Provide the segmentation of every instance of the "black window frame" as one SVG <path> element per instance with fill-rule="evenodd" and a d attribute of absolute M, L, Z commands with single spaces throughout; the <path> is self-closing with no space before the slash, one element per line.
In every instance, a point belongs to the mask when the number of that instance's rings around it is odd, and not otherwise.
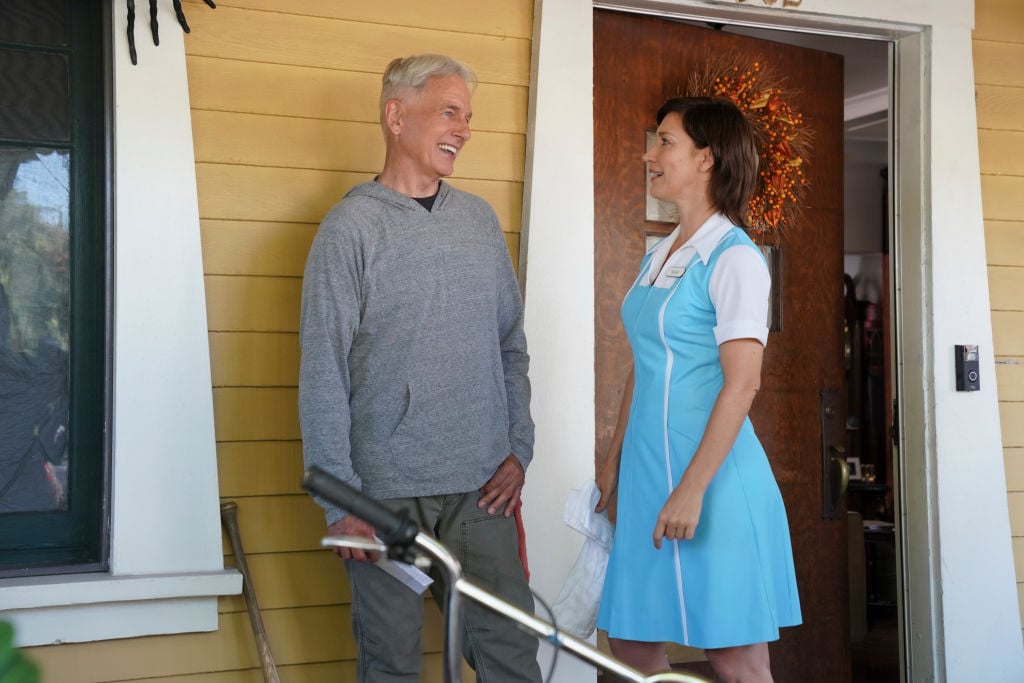
<path fill-rule="evenodd" d="M 68 40 L 64 46 L 0 42 L 0 48 L 62 54 L 68 57 L 70 141 L 0 138 L 0 147 L 36 146 L 70 150 L 70 249 L 71 262 L 69 458 L 67 509 L 61 511 L 0 514 L 0 577 L 107 571 L 109 551 L 113 341 L 113 110 L 111 0 L 65 0 Z"/>

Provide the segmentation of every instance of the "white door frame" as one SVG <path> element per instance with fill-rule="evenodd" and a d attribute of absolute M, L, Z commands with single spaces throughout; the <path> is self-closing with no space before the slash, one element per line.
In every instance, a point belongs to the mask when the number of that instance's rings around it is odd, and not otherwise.
<path fill-rule="evenodd" d="M 524 497 L 536 588 L 541 595 L 554 597 L 581 540 L 557 524 L 567 489 L 592 476 L 594 452 L 593 141 L 592 92 L 593 49 L 592 12 L 594 6 L 716 22 L 892 41 L 894 45 L 892 216 L 893 316 L 900 353 L 893 355 L 901 396 L 901 497 L 907 680 L 1024 680 L 1024 659 L 1012 555 L 995 378 L 980 189 L 971 38 L 973 0 L 804 0 L 798 9 L 694 0 L 595 2 L 588 0 L 536 0 L 521 263 L 526 287 L 526 326 L 531 349 L 537 445 Z M 982 392 L 955 393 L 951 347 L 960 343 L 978 343 L 982 351 Z"/>

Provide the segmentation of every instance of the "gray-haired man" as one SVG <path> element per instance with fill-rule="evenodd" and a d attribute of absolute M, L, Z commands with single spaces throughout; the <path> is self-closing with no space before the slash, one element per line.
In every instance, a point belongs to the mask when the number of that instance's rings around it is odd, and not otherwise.
<path fill-rule="evenodd" d="M 305 464 L 317 465 L 393 509 L 406 507 L 419 524 L 452 550 L 473 579 L 530 612 L 533 604 L 518 551 L 518 534 L 513 516 L 532 454 L 533 424 L 529 414 L 528 358 L 522 324 L 523 306 L 498 220 L 488 203 L 443 182 L 470 135 L 472 73 L 464 64 L 440 55 L 418 55 L 392 61 L 384 75 L 380 112 L 386 143 L 385 167 L 375 180 L 353 188 L 323 219 L 306 263 L 300 332 L 302 354 L 299 397 Z M 423 599 L 369 562 L 373 557 L 359 549 L 337 549 L 346 565 L 352 589 L 352 625 L 358 648 L 359 681 L 417 681 L 419 674 Z M 536 639 L 480 607 L 466 607 L 463 652 L 481 682 L 540 681 Z M 369 524 L 319 500 L 325 506 L 329 534 L 373 536 Z"/>

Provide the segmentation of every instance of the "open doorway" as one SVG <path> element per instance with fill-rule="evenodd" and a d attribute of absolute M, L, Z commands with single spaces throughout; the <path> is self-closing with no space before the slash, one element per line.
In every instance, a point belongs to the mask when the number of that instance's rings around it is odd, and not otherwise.
<path fill-rule="evenodd" d="M 897 683 L 901 680 L 898 557 L 896 538 L 896 482 L 899 469 L 890 435 L 893 418 L 893 388 L 891 291 L 889 162 L 892 148 L 890 106 L 891 42 L 746 27 L 724 26 L 722 30 L 843 55 L 844 65 L 844 211 L 845 378 L 846 456 L 851 470 L 847 492 L 850 604 L 851 683 Z"/>
<path fill-rule="evenodd" d="M 828 672 L 829 680 L 900 681 L 900 659 L 893 460 L 887 436 L 890 383 L 887 326 L 888 292 L 886 167 L 888 158 L 889 43 L 602 11 L 595 12 L 594 96 L 595 154 L 596 441 L 599 448 L 610 432 L 619 382 L 613 375 L 622 364 L 621 335 L 616 327 L 619 281 L 630 251 L 640 254 L 658 221 L 642 211 L 642 189 L 632 182 L 637 134 L 647 122 L 636 111 L 657 106 L 660 91 L 680 81 L 710 55 L 733 49 L 780 64 L 807 111 L 814 112 L 819 157 L 812 156 L 812 190 L 798 240 L 784 241 L 785 267 L 781 272 L 785 319 L 768 349 L 760 399 L 751 416 L 770 454 L 790 515 L 806 628 L 785 636 L 771 656 L 780 675 L 814 676 L 801 652 L 816 651 L 815 673 Z M 823 416 L 830 414 L 823 397 L 835 393 L 843 405 L 834 444 L 852 479 L 838 510 L 822 508 Z M 706 674 L 695 653 L 682 650 L 669 656 L 681 669 Z"/>

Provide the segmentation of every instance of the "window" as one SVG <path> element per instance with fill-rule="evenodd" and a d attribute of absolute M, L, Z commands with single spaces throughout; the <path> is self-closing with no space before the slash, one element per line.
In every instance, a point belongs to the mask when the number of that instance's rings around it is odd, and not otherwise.
<path fill-rule="evenodd" d="M 103 72 L 108 80 L 112 115 L 106 118 L 111 131 L 110 178 L 102 180 L 112 229 L 104 242 L 75 243 L 76 157 L 69 162 L 72 292 L 78 294 L 76 267 L 82 251 L 111 249 L 106 268 L 110 275 L 105 308 L 97 298 L 85 310 L 71 304 L 71 439 L 79 416 L 74 402 L 81 386 L 74 334 L 81 319 L 94 332 L 110 324 L 104 372 L 111 377 L 105 396 L 95 396 L 95 410 L 108 401 L 109 491 L 102 491 L 109 520 L 107 547 L 99 555 L 109 560 L 106 569 L 83 564 L 56 575 L 10 575 L 0 578 L 0 613 L 13 623 L 19 646 L 88 641 L 213 630 L 218 627 L 217 596 L 241 592 L 241 578 L 236 569 L 224 569 L 220 523 L 215 440 L 195 170 L 183 36 L 181 30 L 162 33 L 160 47 L 139 40 L 139 66 L 130 63 L 126 30 L 126 4 L 107 0 L 66 0 L 73 46 L 75 21 L 91 13 L 99 16 L 94 45 L 111 44 Z M 34 10 L 34 0 L 0 0 L 0 24 L 8 24 L 8 9 Z M 7 107 L 8 72 L 0 68 L 0 107 Z M 160 1 L 161 23 L 174 24 L 172 4 Z M 18 515 L 0 515 L 0 535 L 8 527 L 6 523 Z M 3 47 L 23 48 L 24 44 L 0 38 Z M 69 81 L 72 93 L 81 76 L 72 71 Z M 72 478 L 78 455 L 70 448 Z M 74 481 L 67 504 L 73 509 Z"/>
<path fill-rule="evenodd" d="M 105 197 L 106 173 L 103 13 L 101 0 L 5 0 L 0 6 L 0 335 L 0 575 L 100 571 L 106 568 L 105 490 L 108 370 L 106 296 L 108 232 Z"/>

